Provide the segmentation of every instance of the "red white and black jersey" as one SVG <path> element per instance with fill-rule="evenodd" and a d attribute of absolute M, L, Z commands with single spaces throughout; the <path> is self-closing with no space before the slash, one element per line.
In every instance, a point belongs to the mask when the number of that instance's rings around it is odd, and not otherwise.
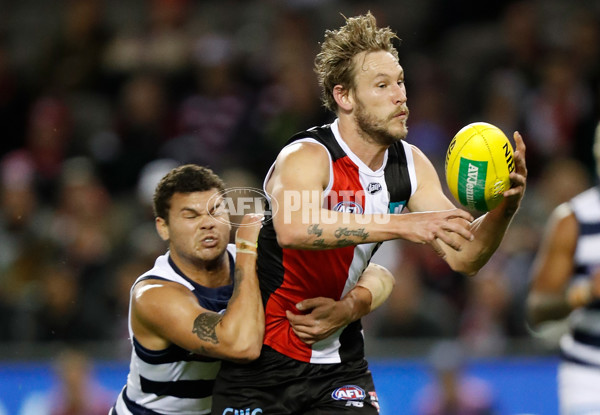
<path fill-rule="evenodd" d="M 364 357 L 364 345 L 361 322 L 353 322 L 326 339 L 311 345 L 304 344 L 293 332 L 285 314 L 286 309 L 298 314 L 295 304 L 308 298 L 325 297 L 339 300 L 354 287 L 380 243 L 369 243 L 332 249 L 316 250 L 283 249 L 278 245 L 274 227 L 267 214 L 265 223 L 259 235 L 257 267 L 265 312 L 266 327 L 264 343 L 280 353 L 300 361 L 321 364 L 337 363 Z M 312 128 L 293 136 L 287 143 L 312 142 L 321 145 L 327 150 L 330 158 L 330 181 L 324 193 L 323 207 L 327 209 L 355 213 L 375 214 L 380 213 L 401 213 L 417 186 L 411 146 L 403 141 L 393 144 L 386 152 L 382 166 L 374 172 L 358 158 L 340 137 L 337 120 L 330 125 Z M 351 230 L 341 226 L 338 230 L 340 240 L 347 236 L 360 234 L 360 230 Z M 283 206 L 278 206 L 278 214 L 285 214 Z M 274 164 L 265 179 L 265 186 L 273 170 Z M 309 216 L 307 230 L 311 225 Z"/>

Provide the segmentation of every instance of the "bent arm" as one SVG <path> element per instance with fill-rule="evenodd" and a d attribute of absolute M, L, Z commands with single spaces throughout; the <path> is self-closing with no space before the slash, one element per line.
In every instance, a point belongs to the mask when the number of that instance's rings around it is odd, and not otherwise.
<path fill-rule="evenodd" d="M 136 336 L 144 346 L 154 350 L 159 350 L 174 344 L 200 355 L 242 362 L 253 360 L 259 356 L 264 334 L 264 313 L 256 271 L 256 255 L 252 253 L 251 244 L 244 243 L 240 252 L 236 257 L 234 290 L 224 315 L 206 309 L 200 306 L 194 294 L 180 284 L 168 281 L 152 280 L 141 282 L 136 286 L 132 300 L 132 327 Z M 243 234 L 245 240 L 256 241 L 261 220 L 258 225 L 240 228 L 238 235 Z M 248 217 L 256 215 L 246 215 L 242 224 L 248 221 Z"/>
<path fill-rule="evenodd" d="M 573 271 L 574 265 L 574 256 L 578 235 L 578 227 L 576 219 L 568 205 L 564 204 L 555 209 L 548 223 L 544 238 L 533 264 L 531 276 L 532 281 L 529 295 L 527 299 L 527 309 L 529 321 L 535 325 L 544 321 L 557 320 L 565 317 L 578 304 L 571 304 L 566 294 Z"/>

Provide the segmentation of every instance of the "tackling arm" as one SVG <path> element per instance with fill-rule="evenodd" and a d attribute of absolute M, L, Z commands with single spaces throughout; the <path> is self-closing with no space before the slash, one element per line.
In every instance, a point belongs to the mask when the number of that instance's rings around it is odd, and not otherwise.
<path fill-rule="evenodd" d="M 294 331 L 299 338 L 308 344 L 324 339 L 348 324 L 361 318 L 381 305 L 389 296 L 395 284 L 394 276 L 384 267 L 376 264 L 370 263 L 361 276 L 355 287 L 340 300 L 336 301 L 330 298 L 318 297 L 302 301 L 295 306 L 298 310 L 310 312 L 303 315 L 297 315 L 288 310 L 286 314 Z"/>
<path fill-rule="evenodd" d="M 152 350 L 161 350 L 172 344 L 201 355 L 242 362 L 253 360 L 259 356 L 264 334 L 264 312 L 256 272 L 256 261 L 255 244 L 239 241 L 256 241 L 261 224 L 261 215 L 246 215 L 236 236 L 236 245 L 239 251 L 236 260 L 234 291 L 224 315 L 205 309 L 199 305 L 195 296 L 186 288 L 175 282 L 156 280 L 143 281 L 137 284 L 133 292 L 131 323 L 135 335 L 142 345 Z"/>

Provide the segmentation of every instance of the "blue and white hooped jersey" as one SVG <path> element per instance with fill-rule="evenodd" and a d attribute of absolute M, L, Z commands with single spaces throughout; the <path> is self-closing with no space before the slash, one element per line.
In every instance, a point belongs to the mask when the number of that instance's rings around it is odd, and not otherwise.
<path fill-rule="evenodd" d="M 579 233 L 574 258 L 575 267 L 573 281 L 584 278 L 590 278 L 592 274 L 600 269 L 600 185 L 587 190 L 573 198 L 569 203 L 579 225 Z M 569 317 L 569 334 L 563 336 L 560 343 L 562 358 L 568 361 L 600 367 L 600 299 L 597 299 L 587 306 L 573 311 Z"/>
<path fill-rule="evenodd" d="M 212 392 L 214 381 L 221 365 L 221 360 L 195 354 L 174 345 L 159 351 L 145 349 L 135 338 L 129 322 L 129 330 L 132 347 L 130 367 L 126 385 L 120 393 L 114 406 L 111 411 L 111 415 L 193 415 L 210 414 L 212 403 Z M 230 262 L 231 278 L 231 285 L 214 288 L 208 288 L 200 285 L 185 276 L 171 260 L 169 253 L 158 257 L 153 268 L 139 277 L 133 285 L 132 289 L 140 281 L 154 279 L 173 281 L 183 285 L 193 292 L 201 306 L 209 310 L 222 313 L 225 309 L 233 291 L 233 281 L 235 245 L 231 244 L 227 248 Z"/>

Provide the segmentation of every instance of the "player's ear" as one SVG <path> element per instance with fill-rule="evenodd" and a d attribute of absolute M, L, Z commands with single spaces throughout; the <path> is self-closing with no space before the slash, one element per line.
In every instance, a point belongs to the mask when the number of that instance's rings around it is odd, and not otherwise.
<path fill-rule="evenodd" d="M 339 108 L 345 111 L 349 111 L 352 110 L 353 102 L 351 97 L 350 90 L 338 84 L 333 89 L 333 96 Z"/>
<path fill-rule="evenodd" d="M 168 241 L 169 239 L 169 228 L 167 223 L 164 218 L 158 217 L 157 217 L 155 221 L 156 230 L 159 235 L 164 241 Z"/>

